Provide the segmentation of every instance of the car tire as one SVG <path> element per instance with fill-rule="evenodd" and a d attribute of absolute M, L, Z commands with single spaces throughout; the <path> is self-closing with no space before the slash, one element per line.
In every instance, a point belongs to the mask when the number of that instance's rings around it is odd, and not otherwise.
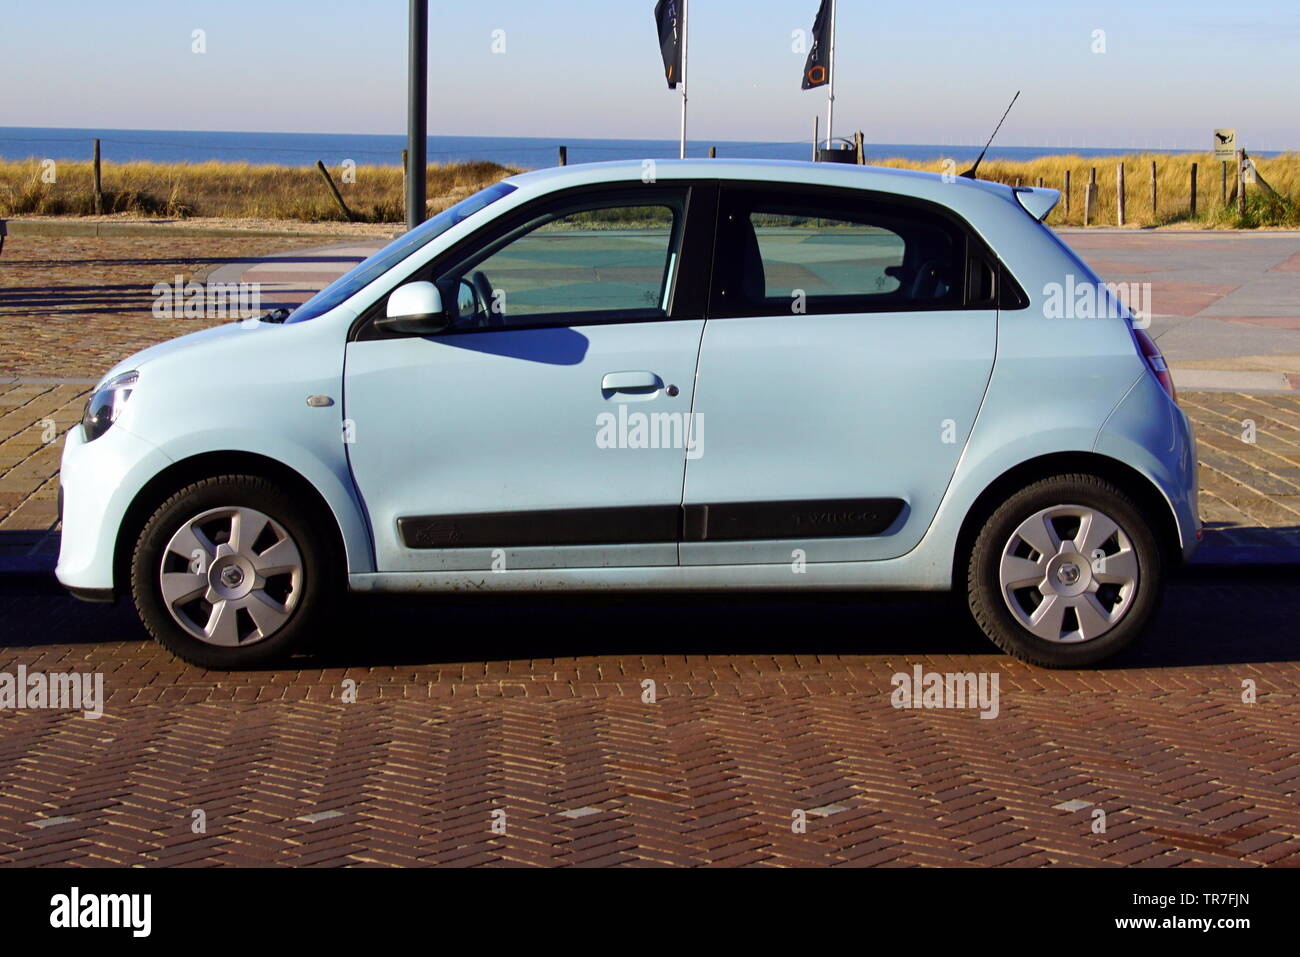
<path fill-rule="evenodd" d="M 1020 659 L 1049 669 L 1091 666 L 1120 652 L 1141 634 L 1159 606 L 1164 584 L 1164 557 L 1153 529 L 1134 500 L 1109 481 L 1089 474 L 1064 474 L 1042 479 L 1014 494 L 988 517 L 970 552 L 967 570 L 967 605 L 977 625 L 999 648 Z"/>
<path fill-rule="evenodd" d="M 343 586 L 337 547 L 323 531 L 322 516 L 268 479 L 259 476 L 234 474 L 200 480 L 179 490 L 157 507 L 142 529 L 131 557 L 131 589 L 138 615 L 150 635 L 179 658 L 205 668 L 229 670 L 263 666 L 302 648 L 329 617 L 330 609 Z"/>

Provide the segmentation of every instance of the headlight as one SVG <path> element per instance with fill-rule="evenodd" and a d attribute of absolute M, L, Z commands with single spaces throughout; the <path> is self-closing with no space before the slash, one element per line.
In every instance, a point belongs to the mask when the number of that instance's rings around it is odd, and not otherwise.
<path fill-rule="evenodd" d="M 102 436 L 119 416 L 138 379 L 138 372 L 132 371 L 117 376 L 105 383 L 92 394 L 87 403 L 83 414 L 82 425 L 84 438 L 88 442 Z"/>

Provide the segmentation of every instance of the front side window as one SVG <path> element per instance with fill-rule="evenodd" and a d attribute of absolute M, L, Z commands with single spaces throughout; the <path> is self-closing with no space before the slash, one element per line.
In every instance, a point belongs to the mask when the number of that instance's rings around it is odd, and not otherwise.
<path fill-rule="evenodd" d="M 452 206 L 399 237 L 345 274 L 321 290 L 291 313 L 285 322 L 296 323 L 313 319 L 336 307 L 451 228 L 515 190 L 514 186 L 504 181 L 488 187 Z"/>
<path fill-rule="evenodd" d="M 922 309 L 961 306 L 965 279 L 966 243 L 964 234 L 952 224 L 927 211 L 873 201 L 826 196 L 789 197 L 760 191 L 731 195 L 726 203 L 719 233 L 717 311 L 722 314 L 765 315 Z"/>
<path fill-rule="evenodd" d="M 445 302 L 457 304 L 456 331 L 664 318 L 667 314 L 685 211 L 684 192 L 666 191 L 648 199 L 644 193 L 590 200 L 551 210 L 519 226 L 437 278 Z"/>

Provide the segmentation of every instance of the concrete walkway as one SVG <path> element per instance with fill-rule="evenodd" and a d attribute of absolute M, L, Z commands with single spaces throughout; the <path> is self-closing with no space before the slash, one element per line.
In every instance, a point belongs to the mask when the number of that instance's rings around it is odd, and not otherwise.
<path fill-rule="evenodd" d="M 1174 371 L 1175 383 L 1182 389 L 1249 391 L 1291 390 L 1300 388 L 1300 232 L 1155 231 L 1147 230 L 1077 230 L 1061 230 L 1060 235 L 1109 283 L 1150 283 L 1151 330 Z"/>
<path fill-rule="evenodd" d="M 212 283 L 255 283 L 260 285 L 262 303 L 267 309 L 296 306 L 384 246 L 385 241 L 363 242 L 352 241 L 318 248 L 283 252 L 243 262 L 232 262 L 195 275 L 194 280 Z"/>

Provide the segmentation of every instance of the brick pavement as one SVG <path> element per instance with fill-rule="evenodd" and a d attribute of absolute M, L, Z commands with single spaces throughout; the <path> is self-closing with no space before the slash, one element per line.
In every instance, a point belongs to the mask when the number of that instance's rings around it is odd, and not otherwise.
<path fill-rule="evenodd" d="M 1300 736 L 1293 608 L 1300 588 L 1293 580 L 1177 583 L 1149 641 L 1105 671 L 1042 672 L 996 654 L 942 603 L 909 600 L 739 601 L 730 596 L 684 601 L 519 601 L 359 599 L 343 619 L 363 645 L 337 635 L 317 654 L 282 670 L 230 675 L 189 669 L 140 637 L 127 609 L 71 603 L 43 585 L 10 582 L 0 593 L 5 612 L 0 670 L 101 671 L 108 704 L 98 721 L 68 711 L 0 711 L 0 864 L 704 864 L 1075 865 L 1300 864 Z M 986 721 L 973 710 L 900 710 L 891 706 L 892 676 L 918 665 L 926 671 L 982 672 L 1000 677 L 999 714 Z M 195 808 L 206 814 L 206 833 L 191 831 Z M 506 834 L 491 831 L 496 811 L 505 811 Z M 608 621 L 636 622 L 610 639 Z M 1256 683 L 1257 701 L 1241 700 L 1246 680 Z M 1105 813 L 1105 833 L 1092 830 L 1097 810 Z M 345 701 L 346 681 L 356 681 L 356 702 Z M 644 699 L 646 679 L 655 681 L 655 702 Z M 807 831 L 791 829 L 802 810 Z"/>
<path fill-rule="evenodd" d="M 1195 425 L 1200 466 L 1200 513 L 1207 526 L 1234 543 L 1283 542 L 1294 547 L 1300 539 L 1300 396 L 1226 393 L 1185 393 L 1179 398 Z"/>
<path fill-rule="evenodd" d="M 1 542 L 12 548 L 24 532 L 46 532 L 54 528 L 57 520 L 58 469 L 62 448 L 61 437 L 80 421 L 88 387 L 84 384 L 61 383 L 54 381 L 20 382 L 0 380 L 0 530 Z"/>
<path fill-rule="evenodd" d="M 154 283 L 174 283 L 178 274 L 186 281 L 222 265 L 280 250 L 320 246 L 323 237 L 281 238 L 205 237 L 52 237 L 22 235 L 9 237 L 0 264 L 0 376 L 98 378 L 120 359 L 148 346 L 225 320 L 163 319 L 152 316 Z"/>

